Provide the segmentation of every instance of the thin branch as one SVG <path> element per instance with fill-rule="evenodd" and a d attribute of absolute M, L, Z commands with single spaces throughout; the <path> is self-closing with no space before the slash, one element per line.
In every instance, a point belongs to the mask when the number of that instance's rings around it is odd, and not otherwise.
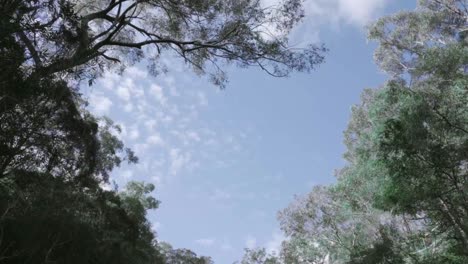
<path fill-rule="evenodd" d="M 26 35 L 23 31 L 19 31 L 18 34 L 22 42 L 23 42 L 30 53 L 33 59 L 36 66 L 36 68 L 38 68 L 42 67 L 42 62 L 37 51 L 36 50 L 34 46 Z"/>

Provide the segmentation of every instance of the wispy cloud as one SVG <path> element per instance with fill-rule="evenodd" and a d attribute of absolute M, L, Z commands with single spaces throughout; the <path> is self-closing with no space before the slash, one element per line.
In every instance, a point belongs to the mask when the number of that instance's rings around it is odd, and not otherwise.
<path fill-rule="evenodd" d="M 161 146 L 164 145 L 164 141 L 159 133 L 155 132 L 153 132 L 147 139 L 147 144 L 153 145 L 157 145 Z"/>
<path fill-rule="evenodd" d="M 173 176 L 185 177 L 203 164 L 217 164 L 222 161 L 225 166 L 233 163 L 233 156 L 241 148 L 240 144 L 244 140 L 245 136 L 235 129 L 227 131 L 219 130 L 218 125 L 205 121 L 202 109 L 210 107 L 209 103 L 210 97 L 206 89 L 206 82 L 194 74 L 186 73 L 185 66 L 173 65 L 176 69 L 171 68 L 169 73 L 155 78 L 149 75 L 142 65 L 130 67 L 122 74 L 107 72 L 89 89 L 84 87 L 90 102 L 90 110 L 98 115 L 107 115 L 122 127 L 122 132 L 118 137 L 129 147 L 134 150 L 139 159 L 138 164 L 127 168 L 125 164 L 123 170 L 130 169 L 134 175 L 125 177 L 117 169 L 111 176 L 123 187 L 128 180 L 143 180 L 164 186 L 170 181 L 177 179 Z M 215 193 L 217 197 L 226 199 L 227 194 Z"/>
<path fill-rule="evenodd" d="M 108 114 L 113 104 L 111 100 L 106 96 L 100 93 L 92 93 L 89 100 L 91 105 L 92 110 L 99 115 L 104 115 Z"/>
<path fill-rule="evenodd" d="M 365 24 L 379 16 L 385 7 L 390 1 L 388 0 L 304 0 L 305 18 L 303 23 L 296 28 L 292 34 L 292 40 L 299 45 L 303 42 L 318 42 L 320 39 L 320 32 L 324 30 L 329 30 L 330 26 L 335 29 L 339 28 L 343 25 L 351 25 L 362 29 Z M 264 6 L 277 6 L 282 0 L 262 0 Z"/>
<path fill-rule="evenodd" d="M 358 26 L 362 26 L 371 20 L 378 16 L 378 15 L 384 8 L 388 2 L 388 0 L 338 0 L 338 8 L 340 19 L 347 22 L 354 24 Z"/>
<path fill-rule="evenodd" d="M 150 88 L 150 92 L 160 104 L 164 106 L 167 102 L 167 99 L 165 95 L 164 96 L 163 88 L 160 86 L 156 84 L 152 84 Z"/>
<path fill-rule="evenodd" d="M 183 169 L 187 167 L 191 163 L 192 159 L 191 154 L 188 152 L 183 153 L 180 149 L 176 148 L 172 148 L 169 152 L 170 163 L 169 170 L 169 174 L 172 175 L 176 175 Z"/>

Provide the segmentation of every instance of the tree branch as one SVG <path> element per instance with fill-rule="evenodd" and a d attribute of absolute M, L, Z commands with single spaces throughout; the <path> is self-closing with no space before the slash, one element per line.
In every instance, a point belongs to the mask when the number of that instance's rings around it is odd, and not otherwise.
<path fill-rule="evenodd" d="M 37 51 L 32 43 L 23 31 L 19 31 L 18 34 L 22 42 L 23 42 L 30 53 L 34 61 L 36 68 L 38 68 L 42 67 L 42 62 Z"/>

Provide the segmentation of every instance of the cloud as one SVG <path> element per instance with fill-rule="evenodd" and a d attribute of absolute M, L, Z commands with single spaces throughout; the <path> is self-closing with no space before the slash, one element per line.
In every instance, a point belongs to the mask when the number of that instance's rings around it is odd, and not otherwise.
<path fill-rule="evenodd" d="M 126 72 L 125 72 L 127 76 L 131 76 L 135 78 L 137 77 L 140 78 L 146 78 L 148 76 L 148 72 L 137 67 L 133 66 L 126 69 Z"/>
<path fill-rule="evenodd" d="M 167 102 L 167 99 L 165 95 L 164 94 L 162 87 L 156 84 L 152 84 L 150 88 L 150 92 L 159 103 L 164 106 Z"/>
<path fill-rule="evenodd" d="M 128 103 L 132 98 L 141 99 L 144 95 L 144 91 L 141 87 L 141 86 L 135 84 L 134 77 L 134 76 L 125 77 L 119 76 L 120 78 L 113 80 L 115 86 L 116 84 L 117 88 L 112 90 L 116 93 L 117 97 L 124 101 Z"/>
<path fill-rule="evenodd" d="M 156 80 L 149 76 L 144 68 L 140 66 L 134 66 L 129 68 L 121 75 L 114 73 L 105 73 L 103 77 L 98 80 L 95 91 L 89 91 L 90 110 L 97 115 L 107 115 L 122 127 L 122 133 L 117 136 L 129 147 L 134 150 L 140 161 L 137 165 L 130 168 L 134 174 L 160 184 L 168 184 L 170 178 L 183 172 L 190 173 L 202 164 L 218 164 L 220 158 L 230 164 L 236 159 L 232 157 L 234 149 L 240 149 L 234 145 L 240 136 L 237 130 L 228 132 L 235 136 L 226 141 L 224 137 L 228 131 L 216 131 L 212 130 L 212 122 L 204 123 L 201 108 L 208 108 L 208 91 L 205 91 L 206 83 L 194 74 L 184 74 L 183 78 L 173 74 L 162 75 Z M 122 173 L 128 176 L 124 178 L 121 171 L 116 170 L 114 179 L 121 184 L 130 177 L 128 172 Z M 220 190 L 212 195 L 218 199 L 228 199 L 230 194 Z M 160 161 L 164 162 L 156 168 L 152 165 Z M 179 89 L 187 86 L 191 89 Z"/>
<path fill-rule="evenodd" d="M 361 27 L 374 18 L 383 10 L 389 1 L 387 0 L 306 0 L 304 4 L 306 15 L 306 23 L 316 23 L 323 24 L 328 22 L 341 23 L 346 23 Z"/>
<path fill-rule="evenodd" d="M 90 104 L 94 112 L 100 115 L 104 115 L 108 113 L 109 113 L 110 109 L 113 104 L 111 100 L 107 97 L 101 94 L 96 94 L 92 93 L 90 97 Z"/>
<path fill-rule="evenodd" d="M 123 86 L 119 86 L 116 91 L 118 97 L 123 100 L 126 101 L 130 100 L 130 92 L 128 87 Z"/>
<path fill-rule="evenodd" d="M 211 238 L 201 238 L 203 239 L 198 239 L 194 241 L 196 244 L 206 247 L 210 247 L 215 243 L 215 239 Z"/>
<path fill-rule="evenodd" d="M 147 129 L 147 130 L 152 131 L 155 129 L 157 122 L 155 119 L 148 119 L 144 121 L 144 124 Z"/>
<path fill-rule="evenodd" d="M 379 16 L 389 1 L 389 0 L 304 0 L 305 20 L 293 31 L 291 37 L 294 42 L 300 42 L 295 45 L 313 42 L 319 42 L 320 31 L 326 27 L 339 28 L 343 25 L 351 25 L 360 28 L 372 20 Z M 263 5 L 267 7 L 277 6 L 283 0 L 262 0 Z M 277 35 L 274 28 L 267 26 L 266 29 L 273 36 Z"/>
<path fill-rule="evenodd" d="M 257 242 L 256 238 L 250 235 L 248 235 L 246 239 L 245 246 L 247 248 L 252 249 L 256 248 L 257 244 Z"/>
<path fill-rule="evenodd" d="M 103 77 L 99 79 L 99 81 L 98 83 L 104 87 L 106 89 L 110 90 L 114 89 L 116 85 L 121 77 L 118 74 L 107 71 L 106 71 Z"/>
<path fill-rule="evenodd" d="M 140 143 L 136 143 L 138 144 L 134 144 L 133 147 L 132 147 L 138 157 L 140 155 L 144 156 L 145 153 L 146 155 L 146 151 L 150 148 L 150 144 Z"/>
<path fill-rule="evenodd" d="M 192 143 L 201 141 L 201 137 L 199 133 L 197 131 L 188 129 L 190 130 L 184 131 L 176 130 L 172 130 L 171 133 L 173 135 L 185 145 L 189 145 Z"/>
<path fill-rule="evenodd" d="M 138 139 L 140 135 L 140 133 L 138 127 L 135 125 L 130 128 L 129 136 L 128 134 L 129 139 L 134 140 Z"/>
<path fill-rule="evenodd" d="M 153 132 L 153 134 L 147 138 L 147 144 L 154 145 L 164 145 L 164 142 L 159 133 Z"/>
<path fill-rule="evenodd" d="M 191 161 L 191 157 L 190 153 L 182 153 L 180 149 L 176 148 L 172 148 L 169 152 L 170 165 L 169 166 L 169 174 L 172 175 L 177 175 L 181 170 L 189 165 Z"/>
<path fill-rule="evenodd" d="M 376 14 L 380 13 L 386 5 L 388 1 L 386 0 L 339 0 L 338 3 L 339 10 L 338 10 L 342 20 L 346 21 L 349 23 L 354 24 L 359 26 L 363 26 L 371 20 L 375 18 Z"/>

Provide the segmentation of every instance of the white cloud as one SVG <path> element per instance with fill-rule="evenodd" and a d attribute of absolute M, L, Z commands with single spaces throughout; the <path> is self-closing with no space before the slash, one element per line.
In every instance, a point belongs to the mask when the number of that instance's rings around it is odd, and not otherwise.
<path fill-rule="evenodd" d="M 99 115 L 103 115 L 109 113 L 109 111 L 113 103 L 112 102 L 109 98 L 101 94 L 96 94 L 92 93 L 90 97 L 90 104 L 95 113 Z"/>
<path fill-rule="evenodd" d="M 118 97 L 123 100 L 125 101 L 129 101 L 130 99 L 130 91 L 128 87 L 123 86 L 119 86 L 116 91 Z"/>
<path fill-rule="evenodd" d="M 305 25 L 321 25 L 334 24 L 335 26 L 339 26 L 339 24 L 350 24 L 358 27 L 362 27 L 371 20 L 379 15 L 379 14 L 387 4 L 388 0 L 306 0 L 304 4 L 306 14 Z"/>
<path fill-rule="evenodd" d="M 362 26 L 378 15 L 389 1 L 387 0 L 306 0 L 304 4 L 307 17 L 306 18 L 306 22 L 343 22 L 353 24 L 357 26 Z"/>
<path fill-rule="evenodd" d="M 90 109 L 97 114 L 107 114 L 111 118 L 118 121 L 122 128 L 122 132 L 118 137 L 134 150 L 140 161 L 137 165 L 132 167 L 133 174 L 126 172 L 115 172 L 116 180 L 120 181 L 140 175 L 157 184 L 168 184 L 170 177 L 184 173 L 190 173 L 203 163 L 210 163 L 216 165 L 220 156 L 232 155 L 233 146 L 234 142 L 225 142 L 223 133 L 199 127 L 202 126 L 211 127 L 210 123 L 205 124 L 200 122 L 200 109 L 208 104 L 208 90 L 204 91 L 206 83 L 198 80 L 196 75 L 184 74 L 183 79 L 178 75 L 169 74 L 161 76 L 156 80 L 149 76 L 143 68 L 137 67 L 130 67 L 121 75 L 114 73 L 106 73 L 97 83 L 100 89 L 95 92 L 90 91 Z M 219 190 L 213 194 L 213 198 L 220 199 L 230 199 L 230 193 Z M 164 160 L 163 164 L 157 167 L 152 166 L 159 160 Z M 225 157 L 224 161 L 231 162 L 232 158 Z M 188 85 L 192 89 L 179 89 Z M 232 131 L 233 135 L 239 135 L 237 131 Z M 180 70 L 185 72 L 185 67 L 180 67 Z"/>
<path fill-rule="evenodd" d="M 185 145 L 189 145 L 194 142 L 200 142 L 201 140 L 200 134 L 197 132 L 193 130 L 184 131 L 176 130 L 172 130 L 171 133 L 173 136 L 178 137 L 176 138 Z"/>
<path fill-rule="evenodd" d="M 148 76 L 148 72 L 145 70 L 139 69 L 141 68 L 136 67 L 132 66 L 134 67 L 130 67 L 127 69 L 126 70 L 125 74 L 134 78 L 136 77 L 141 78 L 146 78 Z"/>
<path fill-rule="evenodd" d="M 247 248 L 252 249 L 256 248 L 257 244 L 257 242 L 256 238 L 250 235 L 248 235 L 246 239 L 245 246 Z"/>
<path fill-rule="evenodd" d="M 99 79 L 99 83 L 102 84 L 103 87 L 109 90 L 114 89 L 116 84 L 120 78 L 120 77 L 118 74 L 107 71 L 106 72 L 103 77 Z"/>
<path fill-rule="evenodd" d="M 210 247 L 211 246 L 215 243 L 215 239 L 211 238 L 201 238 L 203 239 L 199 239 L 195 240 L 195 243 L 202 246 L 206 247 Z"/>
<path fill-rule="evenodd" d="M 360 26 L 362 26 L 371 20 L 375 18 L 376 14 L 382 11 L 386 4 L 388 0 L 339 0 L 338 3 L 339 9 L 339 13 L 342 19 L 350 23 Z"/>
<path fill-rule="evenodd" d="M 144 121 L 144 124 L 147 129 L 147 130 L 152 131 L 153 131 L 156 126 L 157 122 L 155 119 L 148 119 Z"/>
<path fill-rule="evenodd" d="M 292 34 L 292 40 L 295 42 L 299 42 L 297 45 L 304 43 L 315 42 L 319 42 L 319 35 L 322 27 L 327 27 L 338 28 L 344 24 L 352 25 L 361 28 L 367 23 L 379 16 L 389 0 L 305 0 L 304 4 L 305 14 L 306 16 L 302 24 L 297 27 Z M 283 0 L 263 0 L 263 6 L 276 6 Z M 275 31 L 271 26 L 267 26 L 266 30 L 273 33 L 271 35 L 275 36 Z"/>
<path fill-rule="evenodd" d="M 135 124 L 135 126 L 132 126 L 130 129 L 129 135 L 129 139 L 134 140 L 138 139 L 140 135 L 140 133 L 138 128 Z"/>
<path fill-rule="evenodd" d="M 146 152 L 150 147 L 150 145 L 148 144 L 140 143 L 133 145 L 133 150 L 134 150 L 136 155 L 139 156 L 144 156 Z"/>
<path fill-rule="evenodd" d="M 153 134 L 147 138 L 147 143 L 153 145 L 164 145 L 164 142 L 160 135 L 160 134 L 153 132 Z"/>
<path fill-rule="evenodd" d="M 126 88 L 127 89 L 129 93 L 129 97 L 141 99 L 143 98 L 145 93 L 144 92 L 143 88 L 141 86 L 141 82 L 139 82 L 139 85 L 135 84 L 135 81 L 139 81 L 134 79 L 134 76 L 129 76 L 131 77 L 122 78 L 122 80 L 120 80 L 122 84 L 121 86 Z"/>
<path fill-rule="evenodd" d="M 176 175 L 184 168 L 190 165 L 189 163 L 191 162 L 191 157 L 190 153 L 181 153 L 180 149 L 176 148 L 172 148 L 174 149 L 170 149 L 169 154 L 170 161 L 169 170 L 169 174 L 172 175 Z"/>
<path fill-rule="evenodd" d="M 167 102 L 167 98 L 166 97 L 164 94 L 162 87 L 156 84 L 152 84 L 150 88 L 150 92 L 159 103 L 164 106 Z"/>

